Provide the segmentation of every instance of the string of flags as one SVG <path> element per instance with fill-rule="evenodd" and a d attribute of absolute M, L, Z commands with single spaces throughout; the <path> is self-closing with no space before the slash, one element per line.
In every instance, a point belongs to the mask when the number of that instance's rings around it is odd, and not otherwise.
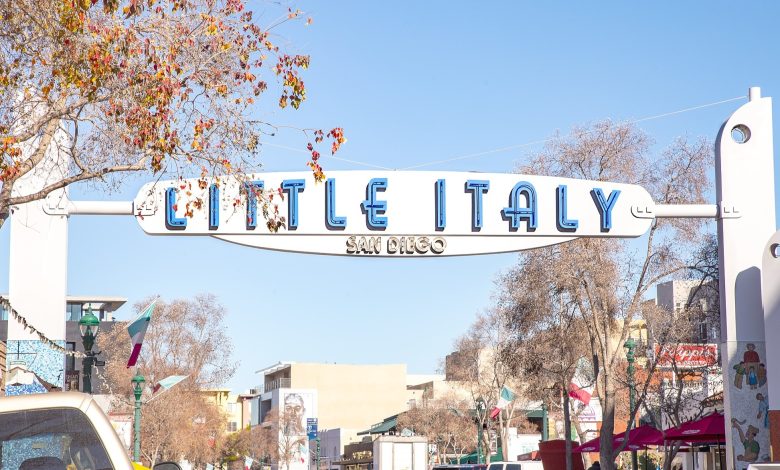
<path fill-rule="evenodd" d="M 71 357 L 82 358 L 86 357 L 83 353 L 76 351 L 69 350 L 47 337 L 30 323 L 27 319 L 11 306 L 10 302 L 5 297 L 0 297 L 0 305 L 6 310 L 11 313 L 11 316 L 22 325 L 24 329 L 37 336 L 41 342 L 50 348 Z"/>

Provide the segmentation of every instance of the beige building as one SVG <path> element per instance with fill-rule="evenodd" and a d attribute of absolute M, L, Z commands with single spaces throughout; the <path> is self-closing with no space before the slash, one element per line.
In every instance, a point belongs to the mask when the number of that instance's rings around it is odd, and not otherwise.
<path fill-rule="evenodd" d="M 231 393 L 231 389 L 212 389 L 201 392 L 206 396 L 207 400 L 218 406 L 227 420 L 226 428 L 226 432 L 237 432 L 244 426 L 245 418 L 247 422 L 249 418 L 244 416 L 245 407 L 243 401 L 242 396 Z"/>
<path fill-rule="evenodd" d="M 263 378 L 263 385 L 254 401 L 259 406 L 253 406 L 252 425 L 259 424 L 272 409 L 277 409 L 281 400 L 274 400 L 275 390 L 283 391 L 287 389 L 315 391 L 316 404 L 311 405 L 317 410 L 318 430 L 341 428 L 348 429 L 365 429 L 389 416 L 408 409 L 410 400 L 415 398 L 420 392 L 407 390 L 406 364 L 370 365 L 310 363 L 281 362 L 257 371 Z"/>

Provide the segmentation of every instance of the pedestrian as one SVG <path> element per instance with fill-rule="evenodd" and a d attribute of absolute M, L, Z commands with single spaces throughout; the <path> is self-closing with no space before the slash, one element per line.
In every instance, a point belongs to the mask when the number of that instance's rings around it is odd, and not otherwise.
<path fill-rule="evenodd" d="M 599 470 L 601 469 L 599 461 L 595 461 L 588 470 Z"/>

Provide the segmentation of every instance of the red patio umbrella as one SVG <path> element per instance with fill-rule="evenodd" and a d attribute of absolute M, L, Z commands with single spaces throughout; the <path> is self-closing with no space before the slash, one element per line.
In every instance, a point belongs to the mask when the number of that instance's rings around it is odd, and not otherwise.
<path fill-rule="evenodd" d="M 629 431 L 628 442 L 623 451 L 633 451 L 646 449 L 648 445 L 654 445 L 659 438 L 662 439 L 662 432 L 648 425 L 643 425 Z M 600 438 L 595 438 L 576 447 L 571 451 L 576 453 L 591 452 L 599 452 L 600 448 Z M 613 448 L 619 447 L 623 442 L 626 437 L 624 432 L 614 436 L 613 441 Z"/>
<path fill-rule="evenodd" d="M 723 415 L 716 412 L 697 420 L 687 422 L 676 428 L 672 428 L 665 430 L 663 440 L 668 441 L 702 442 L 725 443 L 725 420 Z"/>

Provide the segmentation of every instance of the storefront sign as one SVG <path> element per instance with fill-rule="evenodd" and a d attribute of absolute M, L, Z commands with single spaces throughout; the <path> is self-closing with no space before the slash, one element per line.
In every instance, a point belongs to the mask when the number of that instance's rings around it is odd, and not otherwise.
<path fill-rule="evenodd" d="M 327 173 L 326 182 L 316 183 L 310 173 L 262 173 L 221 180 L 179 180 L 151 183 L 144 186 L 134 202 L 135 215 L 143 230 L 153 235 L 206 235 L 249 246 L 286 251 L 356 256 L 439 256 L 510 252 L 554 244 L 580 237 L 638 237 L 649 229 L 652 218 L 634 216 L 653 208 L 653 201 L 643 187 L 616 183 L 523 175 L 458 172 L 400 172 L 335 171 Z M 286 223 L 276 234 L 268 230 L 262 213 L 276 210 Z M 266 206 L 256 195 L 257 191 L 273 195 Z"/>
<path fill-rule="evenodd" d="M 686 344 L 664 345 L 654 344 L 654 350 L 658 367 L 667 368 L 675 366 L 678 368 L 686 368 L 707 367 L 714 366 L 717 362 L 718 346 L 715 344 Z"/>

